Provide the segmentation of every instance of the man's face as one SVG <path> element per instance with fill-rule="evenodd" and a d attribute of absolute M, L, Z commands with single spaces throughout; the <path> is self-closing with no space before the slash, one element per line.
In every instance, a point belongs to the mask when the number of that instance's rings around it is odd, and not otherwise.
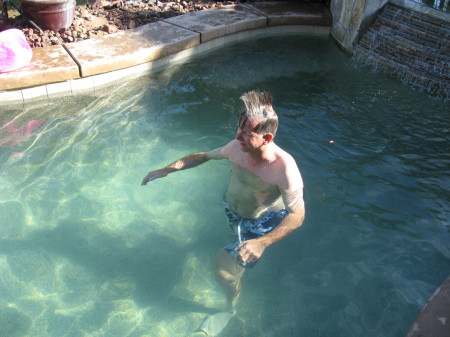
<path fill-rule="evenodd" d="M 259 122 L 255 121 L 246 120 L 239 123 L 235 139 L 237 139 L 240 143 L 240 149 L 244 152 L 251 152 L 257 150 L 264 144 L 265 140 L 262 135 L 257 133 L 253 131 Z"/>

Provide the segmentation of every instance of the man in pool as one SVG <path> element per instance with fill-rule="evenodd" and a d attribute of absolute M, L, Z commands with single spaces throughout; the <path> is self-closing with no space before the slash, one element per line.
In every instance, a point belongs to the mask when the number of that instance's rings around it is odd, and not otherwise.
<path fill-rule="evenodd" d="M 235 311 L 234 307 L 241 290 L 241 279 L 246 268 L 251 268 L 260 259 L 266 248 L 283 239 L 302 224 L 305 214 L 303 195 L 303 184 L 300 172 L 293 157 L 275 144 L 274 140 L 278 126 L 278 117 L 272 106 L 272 95 L 266 92 L 251 91 L 240 96 L 246 108 L 240 115 L 235 139 L 224 146 L 208 152 L 201 152 L 188 155 L 161 169 L 149 172 L 142 181 L 142 185 L 177 171 L 192 168 L 211 160 L 226 159 L 232 163 L 232 173 L 231 180 L 224 197 L 225 210 L 229 224 L 236 236 L 236 241 L 220 250 L 217 257 L 217 277 L 226 294 L 229 307 L 227 311 L 213 315 L 206 319 L 200 329 L 208 335 L 216 335 L 221 331 Z"/>

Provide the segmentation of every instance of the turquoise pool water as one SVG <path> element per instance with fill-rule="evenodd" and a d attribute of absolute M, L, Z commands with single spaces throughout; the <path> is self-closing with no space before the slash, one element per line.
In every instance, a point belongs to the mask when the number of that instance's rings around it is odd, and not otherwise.
<path fill-rule="evenodd" d="M 141 188 L 140 181 L 149 170 L 159 168 L 186 154 L 221 146 L 234 136 L 240 94 L 251 89 L 272 90 L 281 125 L 276 142 L 294 155 L 304 177 L 307 217 L 303 227 L 278 244 L 270 247 L 256 267 L 245 275 L 237 313 L 220 336 L 403 337 L 420 308 L 450 272 L 450 159 L 448 142 L 450 126 L 448 102 L 427 97 L 382 74 L 372 73 L 345 56 L 326 38 L 307 36 L 289 36 L 245 41 L 196 58 L 189 63 L 107 90 L 98 97 L 79 97 L 21 109 L 10 107 L 2 113 L 0 136 L 0 337 L 121 336 L 186 336 L 198 327 L 205 316 L 222 308 L 225 302 L 211 272 L 216 251 L 230 239 L 221 201 L 229 176 L 229 165 L 224 161 L 212 161 L 192 170 L 176 173 Z"/>

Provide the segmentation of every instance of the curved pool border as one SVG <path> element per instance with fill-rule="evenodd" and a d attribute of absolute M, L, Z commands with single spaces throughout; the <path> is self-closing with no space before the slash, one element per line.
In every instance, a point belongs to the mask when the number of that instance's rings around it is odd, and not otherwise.
<path fill-rule="evenodd" d="M 33 57 L 30 64 L 16 71 L 0 74 L 0 105 L 15 105 L 66 96 L 71 96 L 93 92 L 113 83 L 145 75 L 172 65 L 189 60 L 193 56 L 222 46 L 228 43 L 240 41 L 258 36 L 295 33 L 305 33 L 329 36 L 332 19 L 330 11 L 325 5 L 287 2 L 266 2 L 223 6 L 218 8 L 185 14 L 100 38 L 91 39 L 64 45 L 33 49 Z"/>

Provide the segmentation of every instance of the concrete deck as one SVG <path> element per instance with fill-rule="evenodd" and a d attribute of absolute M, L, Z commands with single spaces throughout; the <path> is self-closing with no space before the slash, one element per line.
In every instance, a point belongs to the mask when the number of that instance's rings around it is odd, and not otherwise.
<path fill-rule="evenodd" d="M 33 49 L 33 57 L 30 64 L 16 71 L 0 74 L 0 106 L 18 104 L 94 91 L 115 81 L 133 78 L 150 73 L 165 66 L 187 59 L 192 56 L 221 46 L 228 43 L 260 35 L 302 32 L 328 35 L 331 23 L 331 14 L 325 6 L 317 4 L 270 2 L 232 5 L 186 14 L 103 37 L 64 45 Z"/>

